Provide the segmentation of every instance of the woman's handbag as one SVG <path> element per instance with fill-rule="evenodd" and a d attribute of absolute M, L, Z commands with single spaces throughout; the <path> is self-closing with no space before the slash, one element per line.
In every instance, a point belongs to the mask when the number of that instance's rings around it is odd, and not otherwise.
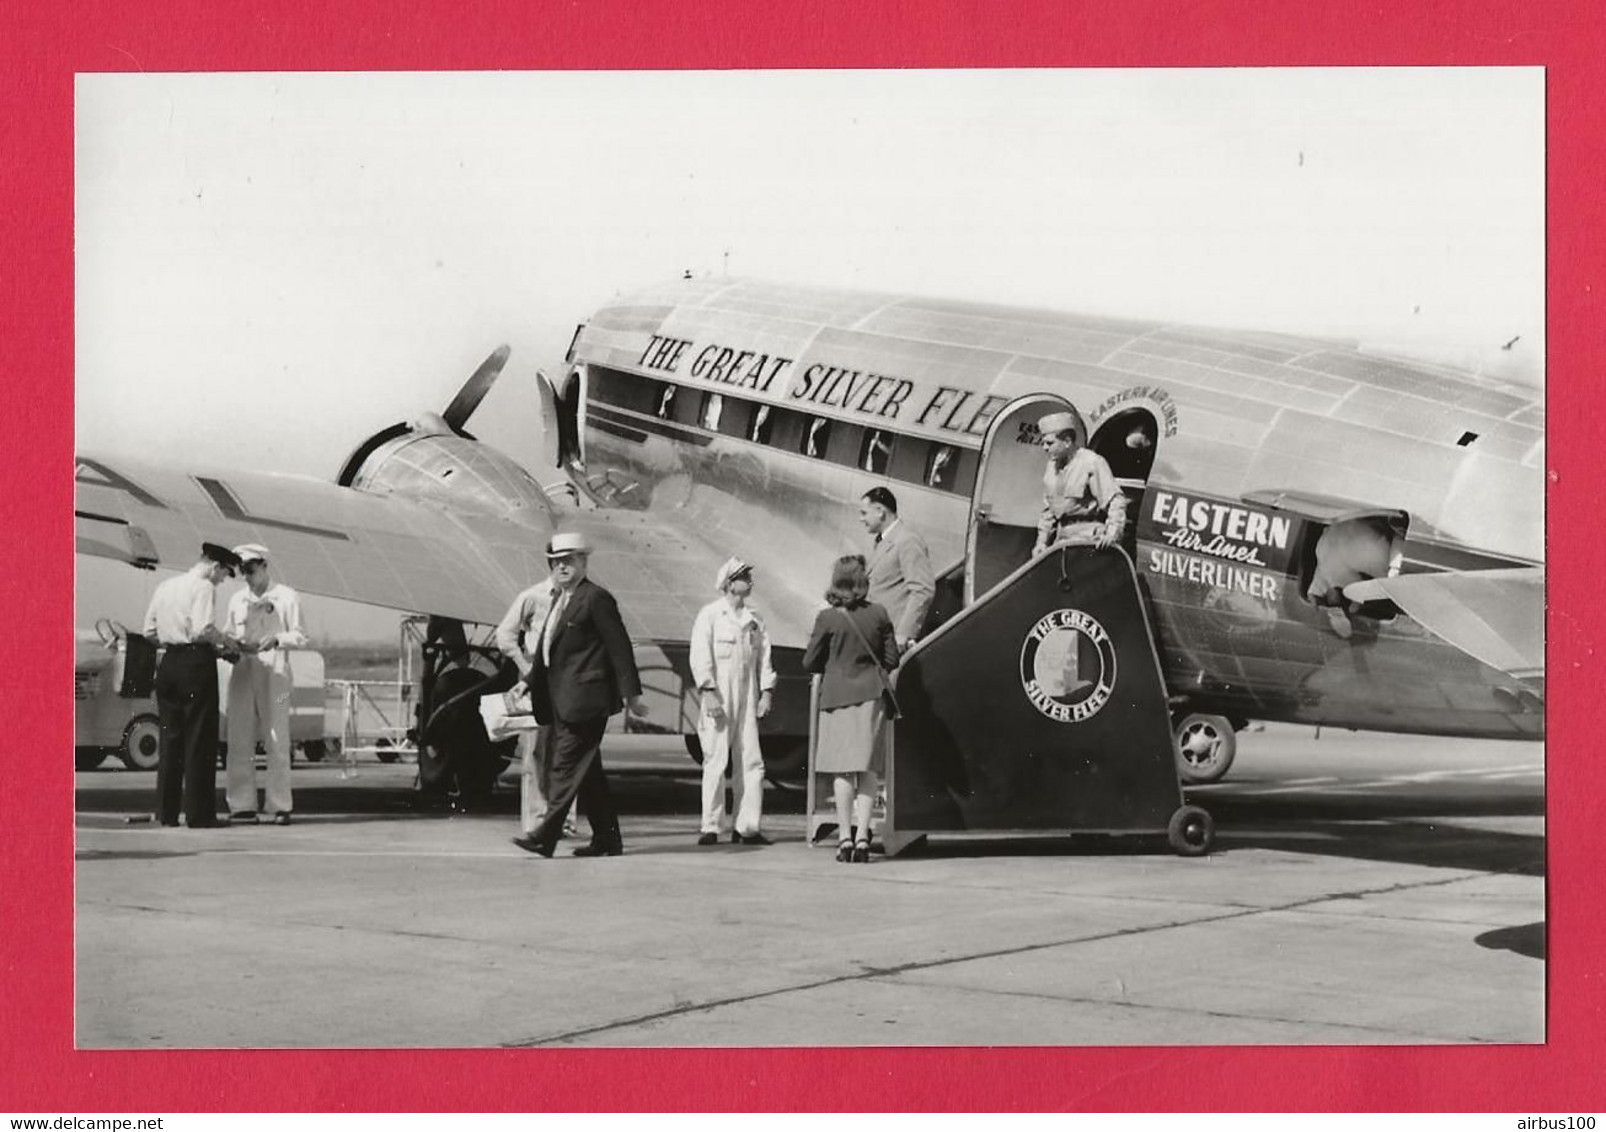
<path fill-rule="evenodd" d="M 901 711 L 896 695 L 875 651 L 856 622 L 847 611 L 839 608 L 853 632 L 869 655 L 882 686 L 882 697 L 886 718 L 895 721 L 901 717 Z"/>

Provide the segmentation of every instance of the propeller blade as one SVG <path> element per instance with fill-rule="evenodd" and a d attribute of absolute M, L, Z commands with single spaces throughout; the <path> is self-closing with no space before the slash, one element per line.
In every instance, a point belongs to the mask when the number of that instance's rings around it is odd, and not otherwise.
<path fill-rule="evenodd" d="M 445 423 L 455 431 L 461 430 L 496 380 L 510 356 L 510 347 L 504 344 L 493 351 L 464 384 L 442 414 Z"/>

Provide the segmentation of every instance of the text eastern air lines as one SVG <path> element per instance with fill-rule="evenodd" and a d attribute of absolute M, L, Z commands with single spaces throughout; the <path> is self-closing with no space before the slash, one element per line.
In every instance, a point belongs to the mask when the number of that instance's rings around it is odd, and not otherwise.
<path fill-rule="evenodd" d="M 906 408 L 916 426 L 975 436 L 983 436 L 990 421 L 1007 402 L 1007 398 L 944 385 L 927 395 L 917 395 L 917 384 L 910 379 L 815 362 L 797 373 L 794 358 L 710 343 L 694 350 L 695 341 L 653 334 L 637 362 L 646 369 L 677 376 L 689 358 L 684 375 L 698 380 L 749 389 L 763 395 L 779 396 L 775 381 L 783 377 L 784 396 L 790 401 L 845 411 L 885 422 L 904 420 Z"/>

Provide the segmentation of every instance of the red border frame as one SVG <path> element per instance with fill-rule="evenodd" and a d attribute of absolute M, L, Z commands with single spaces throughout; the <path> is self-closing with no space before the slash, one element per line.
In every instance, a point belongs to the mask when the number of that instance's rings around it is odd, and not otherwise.
<path fill-rule="evenodd" d="M 0 511 L 10 553 L 0 557 L 5 699 L 14 725 L 0 773 L 5 912 L 0 917 L 0 1106 L 18 1111 L 204 1111 L 241 1101 L 300 1110 L 814 1108 L 841 1105 L 928 1109 L 1589 1111 L 1606 1108 L 1601 1037 L 1606 1010 L 1606 943 L 1592 832 L 1606 827 L 1606 762 L 1576 705 L 1600 689 L 1601 614 L 1585 586 L 1601 553 L 1602 482 L 1585 445 L 1606 420 L 1593 386 L 1603 371 L 1606 149 L 1602 128 L 1606 23 L 1586 0 L 1453 0 L 1385 5 L 1357 0 L 1253 6 L 1240 1 L 1015 0 L 867 5 L 851 0 L 801 0 L 789 6 L 625 0 L 317 4 L 261 0 L 232 13 L 215 0 L 92 1 L 59 6 L 13 3 L 0 16 L 5 116 L 0 323 L 10 373 Z M 1283 1048 L 705 1051 L 213 1052 L 77 1052 L 72 1049 L 72 781 L 62 757 L 72 726 L 64 692 L 71 655 L 70 482 L 73 315 L 73 73 L 80 71 L 1307 65 L 1544 65 L 1548 70 L 1548 312 L 1551 550 L 1549 812 L 1549 1043 L 1542 1047 Z M 829 1086 L 846 1080 L 872 1084 L 866 1092 Z"/>

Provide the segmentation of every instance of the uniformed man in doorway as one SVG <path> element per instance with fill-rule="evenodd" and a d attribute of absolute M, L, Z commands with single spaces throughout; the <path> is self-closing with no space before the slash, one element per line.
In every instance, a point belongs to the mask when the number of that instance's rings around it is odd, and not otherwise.
<path fill-rule="evenodd" d="M 1038 423 L 1042 447 L 1049 460 L 1044 475 L 1044 506 L 1033 554 L 1042 554 L 1059 542 L 1104 547 L 1118 543 L 1124 530 L 1126 499 L 1106 459 L 1086 446 L 1086 427 L 1075 408 L 1042 416 Z"/>
<path fill-rule="evenodd" d="M 306 645 L 298 594 L 288 586 L 271 580 L 266 546 L 247 543 L 234 548 L 247 584 L 230 597 L 224 629 L 226 641 L 240 653 L 230 677 L 228 689 L 228 744 L 226 786 L 230 823 L 256 824 L 258 818 L 255 748 L 260 741 L 266 754 L 266 776 L 263 812 L 275 825 L 289 825 L 292 811 L 290 715 L 293 686 L 292 662 L 288 650 Z"/>
<path fill-rule="evenodd" d="M 223 579 L 235 576 L 240 560 L 230 549 L 211 543 L 203 543 L 200 560 L 185 573 L 161 583 L 155 590 L 144 619 L 144 635 L 165 649 L 156 674 L 155 691 L 160 729 L 156 819 L 164 826 L 179 826 L 181 807 L 185 822 L 191 829 L 218 826 L 216 810 L 216 765 L 219 719 L 217 658 L 225 640 L 215 624 L 215 590 Z"/>

